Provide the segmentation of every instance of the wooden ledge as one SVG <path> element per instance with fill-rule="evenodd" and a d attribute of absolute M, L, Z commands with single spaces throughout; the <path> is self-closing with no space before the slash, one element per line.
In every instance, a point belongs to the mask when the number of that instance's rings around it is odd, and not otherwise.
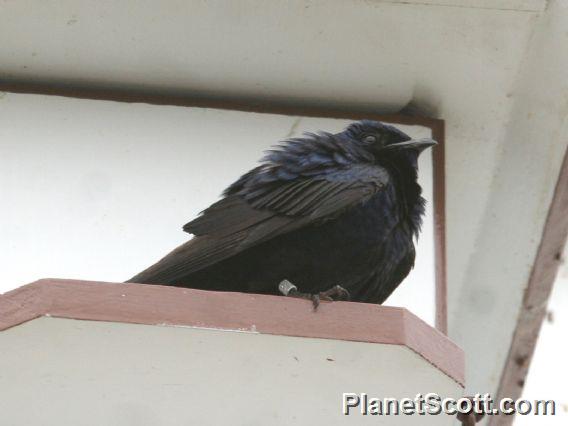
<path fill-rule="evenodd" d="M 311 301 L 264 295 L 208 291 L 152 285 L 98 282 L 56 279 L 43 279 L 0 295 L 0 331 L 42 316 L 76 319 L 156 325 L 182 326 L 240 331 L 267 334 L 399 345 L 403 345 L 411 349 L 462 386 L 464 382 L 465 361 L 463 351 L 445 336 L 405 309 L 368 304 L 348 302 L 323 302 L 315 313 Z"/>

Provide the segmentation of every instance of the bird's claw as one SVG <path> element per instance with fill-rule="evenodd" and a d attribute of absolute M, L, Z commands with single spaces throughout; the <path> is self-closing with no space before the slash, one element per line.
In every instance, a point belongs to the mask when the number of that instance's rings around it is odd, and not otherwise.
<path fill-rule="evenodd" d="M 312 301 L 314 311 L 318 309 L 321 301 L 329 301 L 350 300 L 350 294 L 346 289 L 339 285 L 336 285 L 325 291 L 316 294 L 304 293 L 299 292 L 296 286 L 287 280 L 284 280 L 279 283 L 278 289 L 284 296 L 308 299 Z"/>
<path fill-rule="evenodd" d="M 318 293 L 321 298 L 325 300 L 340 301 L 346 301 L 350 300 L 350 294 L 348 290 L 339 285 L 336 285 L 331 288 L 323 292 Z"/>

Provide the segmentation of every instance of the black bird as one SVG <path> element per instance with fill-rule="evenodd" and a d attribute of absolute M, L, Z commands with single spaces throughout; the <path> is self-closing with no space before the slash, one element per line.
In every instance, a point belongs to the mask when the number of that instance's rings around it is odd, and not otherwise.
<path fill-rule="evenodd" d="M 362 302 L 383 303 L 410 271 L 414 264 L 415 252 L 413 239 L 419 235 L 425 203 L 417 179 L 417 160 L 420 152 L 437 143 L 430 139 L 414 140 L 395 127 L 376 121 L 365 120 L 349 125 L 343 132 L 332 134 L 323 132 L 286 140 L 265 155 L 260 165 L 247 173 L 226 189 L 222 199 L 203 211 L 200 216 L 185 225 L 183 230 L 195 236 L 155 264 L 132 278 L 129 282 L 168 285 L 201 289 L 287 295 L 312 298 L 316 307 L 320 299 L 347 299 Z"/>

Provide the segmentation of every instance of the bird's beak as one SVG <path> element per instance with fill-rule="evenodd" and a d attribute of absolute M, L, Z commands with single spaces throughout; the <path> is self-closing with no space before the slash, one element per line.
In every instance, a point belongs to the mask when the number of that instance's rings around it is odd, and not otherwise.
<path fill-rule="evenodd" d="M 421 139 L 413 139 L 403 142 L 392 144 L 386 146 L 382 149 L 387 150 L 410 149 L 414 149 L 420 152 L 430 147 L 437 145 L 437 143 L 435 140 L 428 138 L 423 138 Z"/>

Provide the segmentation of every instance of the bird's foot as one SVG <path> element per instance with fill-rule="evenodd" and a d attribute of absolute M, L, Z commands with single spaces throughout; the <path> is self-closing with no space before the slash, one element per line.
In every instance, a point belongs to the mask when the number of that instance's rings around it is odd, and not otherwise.
<path fill-rule="evenodd" d="M 348 290 L 339 285 L 336 285 L 331 288 L 323 292 L 319 293 L 320 297 L 324 296 L 330 299 L 327 300 L 340 301 L 350 301 L 350 294 Z"/>
<path fill-rule="evenodd" d="M 314 310 L 317 310 L 321 301 L 329 301 L 350 300 L 350 293 L 344 288 L 339 285 L 336 285 L 325 291 L 315 294 L 299 292 L 296 286 L 286 279 L 280 282 L 278 287 L 280 292 L 285 296 L 290 297 L 301 298 L 311 300 L 313 305 Z"/>

